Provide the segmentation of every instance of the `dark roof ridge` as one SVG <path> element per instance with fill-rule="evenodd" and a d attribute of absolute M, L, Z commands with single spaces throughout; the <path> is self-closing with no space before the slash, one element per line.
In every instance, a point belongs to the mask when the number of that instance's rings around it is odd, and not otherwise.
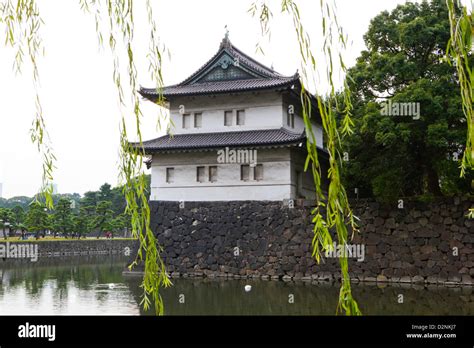
<path fill-rule="evenodd" d="M 281 88 L 290 86 L 299 82 L 299 75 L 296 74 L 292 77 L 285 78 L 261 79 L 248 79 L 213 81 L 203 83 L 199 83 L 182 86 L 177 85 L 164 87 L 161 91 L 164 97 L 184 95 L 193 95 L 232 92 L 244 92 L 254 90 L 274 88 Z M 140 90 L 140 94 L 146 98 L 158 96 L 159 93 L 156 92 L 156 88 L 142 88 Z"/>
<path fill-rule="evenodd" d="M 168 136 L 199 135 L 215 135 L 243 133 L 249 134 L 250 133 L 256 133 L 272 131 L 281 131 L 291 136 L 301 136 L 305 134 L 305 131 L 301 132 L 293 132 L 289 129 L 282 127 L 277 128 L 255 129 L 245 130 L 229 131 L 221 132 L 217 131 L 209 132 L 194 132 L 175 134 L 166 134 L 160 137 L 142 142 L 144 144 L 152 142 L 160 138 Z M 130 143 L 133 144 L 139 144 L 137 143 Z"/>
<path fill-rule="evenodd" d="M 293 132 L 285 128 L 281 127 L 277 128 L 254 130 L 245 130 L 221 132 L 197 133 L 186 133 L 171 135 L 167 134 L 160 137 L 143 142 L 143 147 L 147 153 L 151 153 L 159 151 L 200 149 L 211 148 L 230 146 L 228 147 L 256 146 L 269 146 L 273 145 L 278 146 L 296 144 L 302 141 L 306 138 L 305 131 L 301 132 Z M 138 147 L 139 143 L 129 143 L 134 147 Z"/>

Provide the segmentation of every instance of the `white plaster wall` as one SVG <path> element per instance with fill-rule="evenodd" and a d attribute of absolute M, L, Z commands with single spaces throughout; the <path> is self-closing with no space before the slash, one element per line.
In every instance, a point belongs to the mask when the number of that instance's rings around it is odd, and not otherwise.
<path fill-rule="evenodd" d="M 261 129 L 272 129 L 282 127 L 282 98 L 277 92 L 256 92 L 235 95 L 205 96 L 179 98 L 173 101 L 170 106 L 170 112 L 171 118 L 174 124 L 171 128 L 172 134 L 221 132 Z M 180 112 L 180 106 L 184 106 L 184 113 L 191 113 L 191 127 L 186 129 L 182 128 L 182 116 Z M 234 113 L 232 126 L 224 126 L 224 111 L 233 109 Z M 235 110 L 245 109 L 245 124 L 240 126 L 236 125 L 236 115 Z M 194 120 L 193 113 L 202 113 L 202 128 L 194 128 Z"/>
<path fill-rule="evenodd" d="M 314 197 L 311 172 L 303 172 L 304 159 L 290 157 L 290 148 L 258 149 L 258 163 L 264 164 L 264 179 L 260 181 L 251 180 L 246 182 L 240 181 L 240 164 L 217 164 L 217 151 L 161 154 L 153 156 L 152 167 L 151 200 L 178 201 L 217 201 L 240 200 L 278 200 L 296 198 L 296 185 L 295 170 L 302 171 L 302 193 L 309 198 Z M 185 97 L 175 98 L 170 106 L 170 114 L 175 126 L 170 130 L 174 134 L 220 132 L 248 130 L 285 128 L 296 133 L 304 132 L 304 123 L 299 109 L 295 109 L 295 128 L 287 127 L 287 115 L 288 103 L 295 102 L 286 100 L 279 92 L 262 91 L 227 95 Z M 207 180 L 209 165 L 218 165 L 218 178 L 216 182 L 196 182 L 196 166 L 204 166 Z M 323 133 L 321 125 L 314 123 L 313 129 L 318 147 L 323 147 Z M 182 129 L 182 117 L 179 106 L 184 106 L 184 112 L 191 114 L 191 127 L 186 129 Z M 237 127 L 235 110 L 245 109 L 245 125 Z M 224 113 L 227 109 L 234 111 L 232 126 L 224 126 Z M 174 183 L 166 183 L 166 167 L 174 167 Z M 193 113 L 202 113 L 202 128 L 195 128 Z"/>
<path fill-rule="evenodd" d="M 281 124 L 282 122 L 282 127 L 296 133 L 301 133 L 305 130 L 305 126 L 303 118 L 300 114 L 299 109 L 300 108 L 296 108 L 295 113 L 295 117 L 294 128 L 287 125 L 287 116 L 288 104 L 283 102 L 282 107 L 282 117 Z M 321 148 L 323 147 L 323 130 L 321 125 L 316 123 L 317 122 L 312 122 L 312 127 L 313 131 L 316 141 L 316 145 Z"/>
<path fill-rule="evenodd" d="M 288 148 L 259 150 L 257 154 L 257 164 L 263 164 L 263 180 L 259 181 L 253 180 L 253 170 L 250 170 L 250 181 L 240 181 L 240 164 L 217 164 L 217 152 L 209 152 L 182 153 L 154 155 L 152 165 L 151 200 L 174 201 L 218 201 L 241 200 L 283 200 L 291 197 L 291 171 L 290 152 Z M 208 182 L 208 165 L 214 165 L 218 166 L 217 182 Z M 200 183 L 196 179 L 197 166 L 205 166 L 206 180 Z M 166 170 L 169 166 L 174 168 L 174 183 L 166 183 Z"/>
<path fill-rule="evenodd" d="M 323 129 L 321 125 L 317 125 L 313 123 L 313 132 L 316 139 L 316 145 L 321 148 L 325 147 L 324 146 L 323 141 Z"/>
<path fill-rule="evenodd" d="M 291 154 L 291 198 L 295 199 L 300 198 L 297 192 L 297 179 L 296 175 L 298 170 L 300 173 L 300 194 L 306 199 L 313 199 L 316 197 L 314 187 L 314 182 L 310 166 L 307 171 L 304 171 L 304 167 L 306 159 L 306 152 L 302 151 L 299 149 L 293 148 Z M 323 181 L 326 174 L 322 173 L 323 178 L 322 179 Z"/>
<path fill-rule="evenodd" d="M 283 100 L 282 95 L 277 92 L 261 91 L 263 92 L 253 92 L 228 95 L 183 97 L 174 99 L 170 106 L 170 113 L 173 123 L 170 130 L 172 134 L 223 132 L 247 130 L 270 129 L 278 129 L 282 127 L 296 133 L 302 133 L 305 129 L 303 119 L 297 107 L 295 111 L 295 127 L 292 128 L 287 125 L 287 113 L 288 105 Z M 313 125 L 313 130 L 316 140 L 317 146 L 323 147 L 323 133 L 322 126 L 314 122 Z M 182 105 L 184 108 L 184 112 L 191 115 L 190 128 L 182 128 L 182 115 L 179 110 Z M 245 124 L 240 126 L 236 125 L 236 110 L 245 110 Z M 224 126 L 224 111 L 233 110 L 233 121 L 232 126 Z M 202 127 L 198 128 L 194 127 L 194 113 L 202 113 Z"/>
<path fill-rule="evenodd" d="M 282 185 L 273 185 L 271 186 L 262 184 L 262 185 L 239 186 L 225 187 L 220 186 L 206 187 L 190 187 L 178 189 L 172 188 L 168 188 L 152 189 L 152 193 L 151 200 L 170 201 L 245 201 L 249 200 L 270 201 L 278 201 L 288 199 L 291 194 L 291 186 L 286 184 Z"/>

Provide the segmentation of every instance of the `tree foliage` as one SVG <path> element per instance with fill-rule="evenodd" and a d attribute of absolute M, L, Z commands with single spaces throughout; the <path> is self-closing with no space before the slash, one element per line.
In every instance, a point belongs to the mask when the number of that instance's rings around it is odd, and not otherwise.
<path fill-rule="evenodd" d="M 94 226 L 94 211 L 89 207 L 85 206 L 80 208 L 78 213 L 73 216 L 72 219 L 73 223 L 73 227 L 72 231 L 78 239 L 82 238 L 82 237 L 87 235 L 93 230 Z"/>
<path fill-rule="evenodd" d="M 94 222 L 94 226 L 102 233 L 106 232 L 111 231 L 112 227 L 113 215 L 113 211 L 111 208 L 111 201 L 100 201 L 96 208 L 96 214 Z M 99 235 L 96 237 L 99 238 Z"/>
<path fill-rule="evenodd" d="M 345 148 L 350 157 L 345 168 L 345 179 L 349 188 L 358 188 L 359 195 L 391 201 L 407 196 L 424 195 L 438 196 L 469 191 L 472 174 L 460 179 L 458 169 L 464 148 L 466 133 L 466 123 L 463 115 L 458 76 L 454 67 L 444 60 L 447 44 L 450 37 L 448 11 L 443 0 L 433 0 L 429 2 L 400 4 L 391 12 L 384 11 L 373 19 L 364 38 L 368 49 L 362 52 L 355 66 L 349 70 L 355 102 L 354 112 L 355 132 L 345 140 Z M 411 109 L 411 114 L 400 114 Z"/>
<path fill-rule="evenodd" d="M 36 237 L 38 240 L 41 232 L 43 235 L 50 225 L 50 223 L 48 220 L 48 214 L 45 205 L 39 202 L 35 201 L 31 203 L 30 208 L 27 214 L 25 221 L 26 226 L 29 232 L 34 232 L 36 235 Z"/>
<path fill-rule="evenodd" d="M 58 201 L 56 206 L 54 207 L 55 209 L 53 216 L 53 226 L 54 237 L 56 234 L 56 232 L 61 232 L 66 238 L 72 230 L 73 226 L 72 215 L 71 202 L 68 200 L 63 198 Z"/>
<path fill-rule="evenodd" d="M 10 209 L 0 208 L 0 228 L 2 228 L 2 231 L 5 241 L 8 237 L 7 233 L 8 234 L 11 229 L 12 225 L 14 222 L 14 215 L 12 211 Z"/>
<path fill-rule="evenodd" d="M 95 232 L 95 236 L 100 237 L 100 233 L 107 232 L 116 234 L 131 230 L 130 217 L 125 214 L 126 201 L 121 186 L 113 187 L 105 182 L 98 191 L 87 191 L 82 198 L 79 194 L 69 194 L 53 195 L 53 209 L 46 209 L 46 217 L 40 228 L 34 228 L 35 224 L 31 214 L 37 215 L 37 205 L 43 205 L 43 211 L 46 207 L 38 197 L 32 197 L 12 198 L 6 201 L 8 207 L 13 206 L 12 208 L 0 208 L 0 217 L 5 223 L 0 222 L 0 227 L 7 231 L 4 235 L 6 239 L 9 230 L 14 231 L 21 231 L 23 236 L 26 231 L 46 233 L 52 232 L 54 239 L 59 232 L 63 237 L 75 237 L 80 238 Z M 146 192 L 149 192 L 150 175 L 146 175 Z M 18 205 L 13 205 L 16 201 Z M 29 217 L 26 225 L 27 216 Z"/>

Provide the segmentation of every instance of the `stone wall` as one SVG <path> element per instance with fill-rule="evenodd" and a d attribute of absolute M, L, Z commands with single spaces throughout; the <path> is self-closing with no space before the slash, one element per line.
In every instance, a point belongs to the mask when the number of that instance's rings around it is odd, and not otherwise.
<path fill-rule="evenodd" d="M 11 251 L 13 246 L 23 245 L 28 246 L 37 245 L 38 258 L 73 256 L 90 255 L 105 255 L 112 254 L 116 255 L 123 254 L 131 254 L 136 247 L 137 241 L 132 239 L 106 239 L 68 240 L 44 241 L 40 240 L 34 240 L 14 242 L 9 242 L 8 247 Z M 3 244 L 6 251 L 7 246 L 6 242 L 0 240 L 0 244 Z"/>
<path fill-rule="evenodd" d="M 164 249 L 163 257 L 168 270 L 173 276 L 194 276 L 277 279 L 289 280 L 296 279 L 336 280 L 340 278 L 337 257 L 330 257 L 317 264 L 311 254 L 313 233 L 310 218 L 311 208 L 302 204 L 290 208 L 282 202 L 187 202 L 181 210 L 178 202 L 152 202 L 152 224 Z M 357 281 L 450 283 L 472 285 L 474 276 L 474 221 L 464 217 L 471 203 L 469 198 L 445 198 L 435 203 L 405 202 L 403 208 L 385 206 L 378 203 L 361 201 L 353 203 L 355 213 L 360 219 L 360 231 L 350 243 L 364 247 L 364 259 L 349 258 L 350 275 Z"/>

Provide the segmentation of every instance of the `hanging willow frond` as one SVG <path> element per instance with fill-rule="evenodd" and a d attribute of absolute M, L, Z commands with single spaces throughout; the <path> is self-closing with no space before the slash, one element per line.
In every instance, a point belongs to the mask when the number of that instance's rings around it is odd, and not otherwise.
<path fill-rule="evenodd" d="M 31 141 L 35 144 L 42 160 L 42 182 L 40 190 L 40 194 L 35 196 L 36 201 L 41 197 L 45 199 L 46 207 L 50 209 L 54 206 L 52 197 L 53 189 L 52 183 L 56 160 L 49 135 L 46 129 L 46 125 L 39 91 L 40 83 L 40 75 L 38 65 L 38 59 L 44 52 L 44 47 L 40 32 L 41 27 L 44 23 L 40 15 L 39 9 L 35 0 L 17 0 L 15 4 L 13 0 L 6 0 L 0 4 L 0 24 L 5 25 L 5 39 L 0 41 L 4 41 L 5 45 L 11 47 L 16 51 L 13 68 L 16 73 L 21 73 L 24 62 L 25 51 L 32 69 L 32 78 L 35 96 L 35 113 L 30 130 Z"/>
<path fill-rule="evenodd" d="M 156 314 L 164 314 L 164 309 L 159 289 L 172 285 L 160 254 L 160 247 L 150 224 L 150 209 L 146 189 L 146 182 L 143 163 L 144 154 L 141 130 L 141 99 L 138 92 L 137 71 L 135 64 L 133 47 L 134 37 L 134 12 L 132 0 L 105 0 L 105 9 L 101 8 L 101 1 L 81 0 L 81 8 L 87 12 L 94 14 L 98 39 L 101 44 L 104 37 L 108 37 L 109 47 L 113 56 L 113 78 L 121 108 L 119 165 L 120 173 L 119 179 L 123 184 L 123 193 L 126 199 L 126 212 L 131 218 L 132 233 L 139 241 L 139 247 L 136 260 L 129 267 L 133 267 L 140 261 L 144 261 L 144 277 L 141 286 L 143 290 L 143 297 L 141 303 L 146 311 L 153 302 Z M 161 68 L 162 64 L 162 49 L 158 40 L 157 27 L 153 17 L 151 4 L 147 0 L 146 5 L 150 31 L 149 52 L 147 56 L 149 60 L 149 69 L 158 92 L 162 89 L 163 84 Z M 126 104 L 123 81 L 128 80 L 127 91 L 130 95 L 130 101 L 135 119 L 136 136 L 138 140 L 138 146 L 134 146 L 129 142 L 124 108 Z M 109 26 L 108 31 L 104 31 L 99 23 L 102 12 L 107 14 Z M 126 56 L 127 76 L 122 76 L 121 66 L 122 58 Z"/>
<path fill-rule="evenodd" d="M 341 141 L 337 126 L 336 117 L 332 105 L 335 104 L 338 110 L 338 102 L 336 98 L 336 87 L 334 81 L 334 65 L 338 62 L 343 73 L 346 73 L 346 67 L 343 61 L 342 52 L 346 47 L 346 37 L 341 26 L 337 23 L 337 16 L 334 7 L 324 0 L 320 0 L 320 8 L 322 23 L 322 32 L 324 39 L 322 49 L 327 65 L 326 76 L 330 86 L 329 96 L 326 100 L 320 95 L 315 96 L 327 142 L 327 148 L 329 155 L 329 168 L 328 172 L 329 186 L 327 200 L 321 186 L 321 167 L 311 121 L 312 107 L 311 96 L 306 87 L 309 79 L 315 80 L 315 76 L 320 68 L 311 47 L 310 37 L 304 27 L 297 4 L 292 0 L 283 0 L 281 4 L 281 12 L 291 16 L 298 44 L 301 62 L 302 78 L 301 100 L 303 117 L 307 136 L 307 147 L 308 155 L 305 166 L 305 171 L 311 166 L 316 194 L 316 204 L 312 212 L 314 227 L 314 236 L 312 242 L 313 250 L 312 254 L 319 264 L 323 252 L 331 250 L 332 246 L 332 237 L 330 231 L 335 229 L 339 245 L 346 245 L 348 241 L 347 223 L 351 228 L 353 234 L 358 230 L 353 213 L 350 207 L 346 192 L 341 182 L 339 163 L 340 163 Z M 352 297 L 347 255 L 342 255 L 340 259 L 341 277 L 341 287 L 336 314 L 344 311 L 346 315 L 361 315 L 356 301 Z M 352 106 L 350 92 L 346 81 L 344 81 L 342 135 L 351 134 L 353 123 L 351 116 Z M 264 0 L 253 4 L 250 11 L 254 16 L 260 12 L 259 19 L 261 23 L 261 28 L 268 28 L 268 6 Z M 266 31 L 262 30 L 262 35 L 269 35 Z"/>
<path fill-rule="evenodd" d="M 450 26 L 450 38 L 448 42 L 446 53 L 446 59 L 448 63 L 454 64 L 456 68 L 460 86 L 463 112 L 467 121 L 467 136 L 465 149 L 460 166 L 461 171 L 459 176 L 464 177 L 467 170 L 474 170 L 474 114 L 473 110 L 474 96 L 474 72 L 473 67 L 469 64 L 472 59 L 474 44 L 474 12 L 468 13 L 467 7 L 463 6 L 459 0 L 446 0 Z M 468 217 L 473 217 L 474 208 L 471 208 Z M 471 185 L 474 189 L 474 179 Z"/>

